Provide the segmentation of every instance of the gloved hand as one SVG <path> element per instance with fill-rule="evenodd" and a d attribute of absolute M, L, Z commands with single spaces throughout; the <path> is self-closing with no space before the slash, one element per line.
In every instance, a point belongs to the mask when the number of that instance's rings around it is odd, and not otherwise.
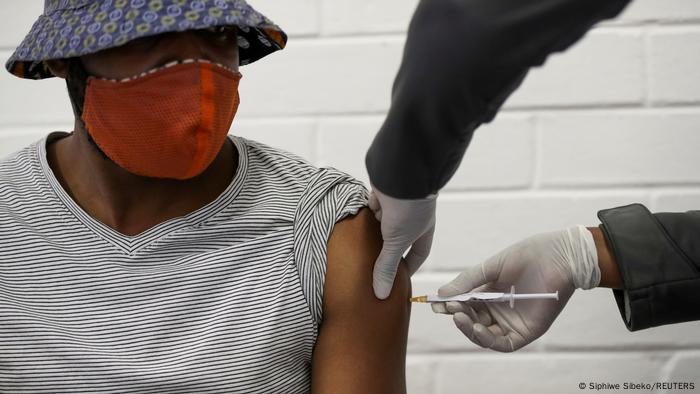
<path fill-rule="evenodd" d="M 488 303 L 484 302 L 452 302 L 431 304 L 434 312 L 452 314 L 454 322 L 467 338 L 479 346 L 503 352 L 512 352 L 532 342 L 546 332 L 566 304 L 576 288 L 589 289 L 599 286 L 600 278 L 596 246 L 591 232 L 582 225 L 555 232 L 539 234 L 518 242 L 478 265 L 469 268 L 452 281 L 440 288 L 438 294 L 442 296 L 450 296 L 475 291 L 509 292 L 511 285 L 515 286 L 515 293 L 559 292 L 559 300 L 544 299 L 534 300 L 516 300 L 512 309 L 507 302 Z"/>
<path fill-rule="evenodd" d="M 422 199 L 399 199 L 388 196 L 379 191 L 372 184 L 372 190 L 369 201 L 369 206 L 375 214 L 375 218 L 381 222 L 381 229 L 383 240 L 383 247 L 375 263 L 373 274 L 373 286 L 376 297 L 383 300 L 389 296 L 400 260 L 407 249 L 411 248 L 405 259 L 407 264 L 410 276 L 415 273 L 429 255 L 432 244 L 435 227 L 435 216 L 437 193 Z"/>

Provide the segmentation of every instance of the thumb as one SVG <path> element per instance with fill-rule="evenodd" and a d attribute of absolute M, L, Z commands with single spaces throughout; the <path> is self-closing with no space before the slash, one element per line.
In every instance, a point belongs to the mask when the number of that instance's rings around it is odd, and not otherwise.
<path fill-rule="evenodd" d="M 496 270 L 487 270 L 485 266 L 486 262 L 470 267 L 459 274 L 455 279 L 439 288 L 438 295 L 444 297 L 452 296 L 464 293 L 469 292 L 478 287 L 485 284 L 496 280 L 498 275 Z"/>
<path fill-rule="evenodd" d="M 403 250 L 395 250 L 391 251 L 383 247 L 375 263 L 373 273 L 373 287 L 376 297 L 380 299 L 385 299 L 390 295 L 394 280 L 398 267 L 398 265 L 403 254 Z"/>
<path fill-rule="evenodd" d="M 369 200 L 369 206 L 372 211 L 374 214 L 376 220 L 381 222 L 382 216 L 382 209 L 378 199 L 375 193 L 373 191 L 370 195 Z"/>
<path fill-rule="evenodd" d="M 420 267 L 425 261 L 430 253 L 432 245 L 434 232 L 435 232 L 435 227 L 433 226 L 417 240 L 413 244 L 405 259 L 407 264 L 410 276 L 412 276 Z"/>
<path fill-rule="evenodd" d="M 376 211 L 380 209 L 381 207 L 378 199 L 373 190 L 370 194 L 368 204 L 369 202 L 369 206 L 372 211 Z"/>

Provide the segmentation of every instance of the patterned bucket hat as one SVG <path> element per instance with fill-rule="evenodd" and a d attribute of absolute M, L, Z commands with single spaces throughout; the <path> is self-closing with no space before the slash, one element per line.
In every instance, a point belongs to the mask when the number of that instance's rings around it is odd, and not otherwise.
<path fill-rule="evenodd" d="M 42 62 L 46 60 L 76 57 L 119 46 L 139 38 L 163 33 L 234 25 L 238 27 L 238 41 L 240 65 L 246 65 L 286 46 L 287 36 L 282 29 L 242 0 L 45 0 L 44 12 L 34 24 L 28 34 L 6 63 L 7 70 L 18 77 L 33 79 L 49 78 L 54 76 Z"/>

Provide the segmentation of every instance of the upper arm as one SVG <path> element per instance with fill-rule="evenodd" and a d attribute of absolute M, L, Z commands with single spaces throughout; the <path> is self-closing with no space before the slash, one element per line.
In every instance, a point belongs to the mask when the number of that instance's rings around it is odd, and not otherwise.
<path fill-rule="evenodd" d="M 312 360 L 312 392 L 317 393 L 405 393 L 405 360 L 410 306 L 409 299 L 411 291 L 410 281 L 405 263 L 400 264 L 390 297 L 382 302 L 374 296 L 372 285 L 373 266 L 382 246 L 380 227 L 369 209 L 364 207 L 354 216 L 336 223 L 327 245 L 327 266 L 323 302 L 323 319 Z"/>

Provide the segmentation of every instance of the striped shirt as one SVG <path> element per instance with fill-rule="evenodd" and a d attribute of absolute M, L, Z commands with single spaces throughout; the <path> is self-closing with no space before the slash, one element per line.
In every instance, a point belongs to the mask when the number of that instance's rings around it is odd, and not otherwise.
<path fill-rule="evenodd" d="M 0 392 L 5 393 L 298 393 L 310 391 L 311 360 L 321 318 L 327 241 L 335 222 L 367 205 L 367 191 L 361 182 L 334 168 L 318 168 L 290 153 L 241 137 L 229 136 L 238 151 L 238 169 L 231 183 L 213 202 L 184 216 L 170 219 L 134 236 L 123 235 L 88 215 L 60 185 L 48 164 L 45 145 L 67 133 L 55 132 L 0 161 Z"/>

